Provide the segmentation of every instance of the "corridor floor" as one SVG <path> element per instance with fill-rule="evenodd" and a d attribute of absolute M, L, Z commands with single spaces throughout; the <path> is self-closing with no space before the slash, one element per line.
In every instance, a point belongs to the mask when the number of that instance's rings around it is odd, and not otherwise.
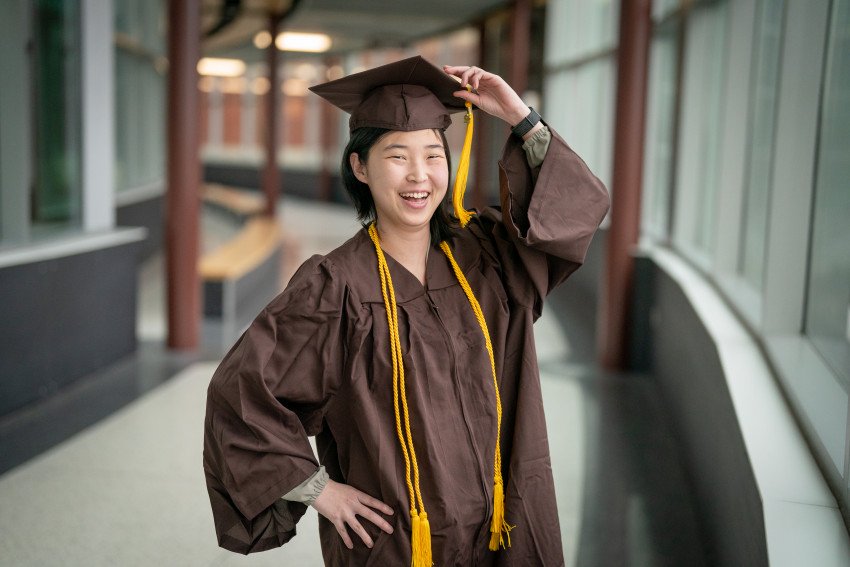
<path fill-rule="evenodd" d="M 203 565 L 287 565 L 308 567 L 322 565 L 318 544 L 316 513 L 311 509 L 299 525 L 299 535 L 281 549 L 244 557 L 217 548 L 201 465 L 202 431 L 206 387 L 217 363 L 214 357 L 184 364 L 183 369 L 120 410 L 0 477 L 0 565 Z M 593 352 L 593 311 L 570 295 L 569 281 L 553 297 L 535 328 L 566 565 L 571 566 L 697 566 L 705 565 L 696 518 L 678 460 L 674 439 L 652 380 L 643 374 L 611 375 L 598 369 Z M 310 254 L 329 250 L 357 230 L 349 207 L 317 206 L 289 199 L 283 203 L 281 220 L 289 237 L 289 271 Z M 143 270 L 139 336 L 154 341 L 162 333 L 160 276 L 154 263 Z"/>

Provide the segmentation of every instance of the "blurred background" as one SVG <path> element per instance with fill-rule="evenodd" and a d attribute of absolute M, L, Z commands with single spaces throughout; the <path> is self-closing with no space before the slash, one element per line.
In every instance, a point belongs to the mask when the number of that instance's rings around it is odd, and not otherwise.
<path fill-rule="evenodd" d="M 434 64 L 475 65 L 503 76 L 584 159 L 610 190 L 613 205 L 591 245 L 585 265 L 553 294 L 536 329 L 566 562 L 570 566 L 850 565 L 850 101 L 850 0 L 484 0 L 415 2 L 316 0 L 6 0 L 0 9 L 0 529 L 0 565 L 322 565 L 312 510 L 287 546 L 245 559 L 217 548 L 201 466 L 205 390 L 216 364 L 249 322 L 311 254 L 329 252 L 360 229 L 339 178 L 339 161 L 348 136 L 348 117 L 306 90 L 313 85 L 419 53 Z M 468 203 L 478 208 L 498 203 L 497 163 L 510 127 L 477 112 Z M 447 131 L 454 156 L 459 156 L 463 127 Z"/>

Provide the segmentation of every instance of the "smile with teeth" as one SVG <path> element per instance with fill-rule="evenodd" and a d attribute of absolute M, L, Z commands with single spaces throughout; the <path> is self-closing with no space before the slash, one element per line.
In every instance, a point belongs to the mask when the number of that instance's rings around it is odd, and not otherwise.
<path fill-rule="evenodd" d="M 408 192 L 404 193 L 400 193 L 401 197 L 407 200 L 419 200 L 427 198 L 430 194 L 427 192 Z"/>

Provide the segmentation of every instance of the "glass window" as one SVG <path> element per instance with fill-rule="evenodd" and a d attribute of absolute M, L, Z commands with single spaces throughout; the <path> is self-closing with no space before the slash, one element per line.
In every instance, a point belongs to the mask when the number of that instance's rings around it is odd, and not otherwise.
<path fill-rule="evenodd" d="M 678 36 L 680 24 L 678 20 L 673 20 L 657 27 L 651 45 L 646 126 L 643 183 L 642 224 L 646 232 L 657 238 L 667 237 L 668 227 L 674 136 L 674 119 L 677 78 Z"/>
<path fill-rule="evenodd" d="M 652 4 L 652 17 L 657 21 L 663 19 L 681 7 L 681 0 L 655 0 Z"/>
<path fill-rule="evenodd" d="M 546 38 L 546 50 L 547 62 L 550 66 L 576 59 L 615 45 L 617 40 L 619 3 L 612 0 L 554 0 L 547 5 L 547 17 L 550 29 L 557 28 L 557 33 L 547 33 Z"/>
<path fill-rule="evenodd" d="M 750 109 L 749 143 L 742 214 L 742 243 L 737 270 L 745 280 L 757 289 L 762 289 L 772 166 L 773 146 L 785 1 L 781 0 L 760 0 L 758 7 L 758 12 L 755 26 Z"/>
<path fill-rule="evenodd" d="M 719 178 L 719 163 L 721 111 L 725 69 L 727 2 L 719 2 L 699 6 L 689 13 L 687 23 L 687 41 L 684 69 L 681 120 L 679 131 L 679 162 L 676 183 L 677 216 L 674 229 L 677 242 L 688 249 L 709 257 L 713 254 L 716 218 L 716 201 Z"/>
<path fill-rule="evenodd" d="M 80 36 L 80 14 L 78 1 L 39 0 L 33 4 L 33 65 L 31 74 L 33 85 L 33 109 L 34 157 L 31 199 L 31 234 L 35 237 L 43 236 L 81 223 L 81 163 Z"/>
<path fill-rule="evenodd" d="M 843 382 L 845 389 L 850 388 L 850 221 L 850 192 L 846 183 L 850 176 L 850 0 L 834 0 L 827 58 L 826 75 L 821 110 L 810 263 L 804 331 L 821 355 Z"/>
<path fill-rule="evenodd" d="M 115 0 L 115 99 L 116 187 L 118 191 L 145 186 L 161 182 L 164 177 L 165 163 L 165 48 L 164 9 L 162 0 L 154 2 L 139 2 L 128 0 Z"/>

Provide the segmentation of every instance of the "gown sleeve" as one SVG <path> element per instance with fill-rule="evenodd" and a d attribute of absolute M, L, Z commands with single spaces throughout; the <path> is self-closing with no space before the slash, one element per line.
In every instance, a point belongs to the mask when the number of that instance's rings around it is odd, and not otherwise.
<path fill-rule="evenodd" d="M 204 436 L 204 468 L 219 546 L 245 554 L 281 546 L 296 534 L 295 525 L 307 509 L 305 504 L 280 498 L 315 473 L 319 466 L 307 438 L 320 432 L 326 407 L 339 386 L 343 374 L 346 330 L 350 319 L 359 315 L 349 289 L 331 263 L 317 256 L 304 264 L 294 276 L 288 287 L 261 312 L 223 359 L 214 374 L 208 389 Z"/>
<path fill-rule="evenodd" d="M 477 216 L 474 230 L 484 249 L 500 268 L 509 293 L 517 303 L 532 307 L 536 318 L 542 311 L 542 301 L 550 292 L 583 264 L 592 238 L 610 208 L 610 197 L 604 185 L 552 127 L 547 125 L 552 137 L 541 166 L 531 168 L 521 140 L 512 135 L 506 144 L 499 162 L 500 207 L 488 207 Z"/>

